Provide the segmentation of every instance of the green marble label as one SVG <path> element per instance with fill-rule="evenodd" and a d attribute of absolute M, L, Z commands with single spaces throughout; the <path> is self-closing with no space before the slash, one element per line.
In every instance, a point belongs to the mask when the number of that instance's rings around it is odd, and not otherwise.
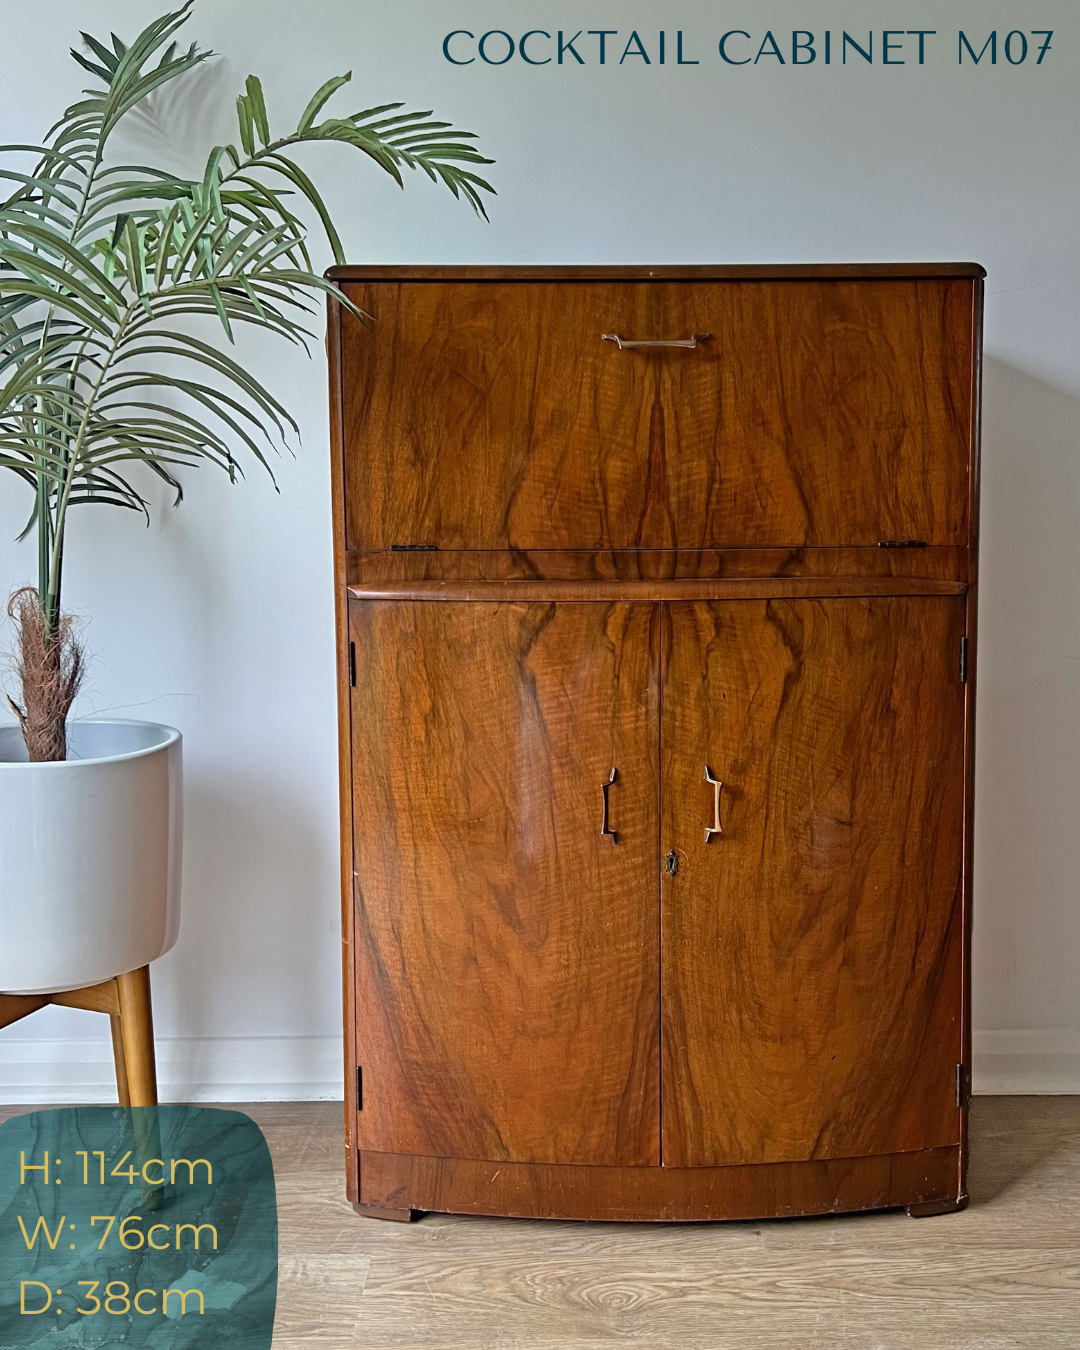
<path fill-rule="evenodd" d="M 257 1124 L 239 1112 L 183 1104 L 146 1108 L 86 1107 L 40 1111 L 13 1118 L 0 1126 L 0 1350 L 34 1346 L 44 1350 L 146 1347 L 156 1350 L 201 1350 L 228 1345 L 231 1350 L 270 1350 L 275 1310 L 277 1278 L 277 1213 L 274 1177 L 268 1146 Z"/>

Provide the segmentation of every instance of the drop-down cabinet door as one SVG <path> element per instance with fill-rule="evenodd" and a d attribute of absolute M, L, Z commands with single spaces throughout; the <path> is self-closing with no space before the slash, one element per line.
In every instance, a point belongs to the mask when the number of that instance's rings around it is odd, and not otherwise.
<path fill-rule="evenodd" d="M 669 856 L 662 883 L 662 1155 L 665 1166 L 699 1166 L 859 1157 L 954 1145 L 961 1137 L 955 1071 L 962 1058 L 962 898 L 965 701 L 959 664 L 965 605 L 961 597 L 683 602 L 664 606 L 662 693 L 662 851 Z"/>
<path fill-rule="evenodd" d="M 347 393 L 343 432 L 348 547 L 372 551 L 419 543 L 445 550 L 585 550 L 839 547 L 907 539 L 959 547 L 968 540 L 973 281 L 969 278 L 804 278 L 796 280 L 588 281 L 461 279 L 445 286 L 421 280 L 345 285 L 351 299 L 376 319 L 370 328 L 344 314 L 343 382 Z"/>
<path fill-rule="evenodd" d="M 649 604 L 372 602 L 349 606 L 356 678 L 352 699 L 356 1036 L 364 1092 L 357 1133 L 360 1150 L 444 1158 L 573 1164 L 654 1165 L 659 1163 L 659 978 L 656 847 L 658 828 L 657 607 Z"/>

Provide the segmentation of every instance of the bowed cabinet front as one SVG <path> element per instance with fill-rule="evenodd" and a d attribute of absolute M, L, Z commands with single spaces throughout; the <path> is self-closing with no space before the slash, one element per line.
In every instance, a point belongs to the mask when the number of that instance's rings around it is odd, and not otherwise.
<path fill-rule="evenodd" d="M 350 1195 L 360 1211 L 392 1218 L 423 1210 L 606 1219 L 749 1218 L 904 1205 L 917 1215 L 965 1202 L 972 610 L 968 522 L 972 521 L 978 285 L 971 277 L 900 286 L 876 276 L 860 323 L 858 277 L 769 303 L 776 284 L 710 293 L 711 323 L 761 353 L 789 326 L 808 329 L 756 389 L 728 349 L 613 350 L 596 345 L 619 325 L 663 337 L 700 317 L 692 283 L 580 282 L 458 278 L 439 268 L 431 280 L 339 282 L 375 319 L 369 329 L 332 308 L 338 460 L 346 964 L 347 1146 Z M 562 360 L 550 328 L 574 327 L 579 383 L 543 414 L 521 411 L 523 373 Z M 920 303 L 961 345 L 902 342 Z M 745 440 L 758 439 L 755 463 L 786 465 L 754 493 Z M 817 407 L 805 437 L 770 406 Z M 885 522 L 933 536 L 865 542 Z M 691 557 L 678 543 L 689 528 L 701 545 Z"/>

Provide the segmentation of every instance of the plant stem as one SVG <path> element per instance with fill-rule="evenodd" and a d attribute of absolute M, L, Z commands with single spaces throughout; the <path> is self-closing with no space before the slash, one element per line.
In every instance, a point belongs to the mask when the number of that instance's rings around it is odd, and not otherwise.
<path fill-rule="evenodd" d="M 55 523 L 49 508 L 50 486 L 48 477 L 40 471 L 37 476 L 36 502 L 38 561 L 38 581 L 37 590 L 47 638 L 59 630 L 61 577 L 63 545 L 63 525 L 59 517 Z M 86 172 L 82 194 L 68 236 L 68 241 L 73 242 L 83 220 L 97 173 L 103 161 L 104 139 L 99 137 L 92 164 Z M 48 338 L 56 306 L 50 305 L 46 314 L 39 343 L 39 353 L 43 351 Z M 72 363 L 68 380 L 68 388 L 73 388 L 78 375 L 79 358 L 85 349 L 85 341 Z"/>
<path fill-rule="evenodd" d="M 39 600 L 43 613 L 46 609 L 46 600 L 48 589 L 50 530 L 50 519 L 48 509 L 48 479 L 40 471 L 37 476 L 37 495 L 36 500 L 38 571 L 38 581 L 37 588 Z"/>

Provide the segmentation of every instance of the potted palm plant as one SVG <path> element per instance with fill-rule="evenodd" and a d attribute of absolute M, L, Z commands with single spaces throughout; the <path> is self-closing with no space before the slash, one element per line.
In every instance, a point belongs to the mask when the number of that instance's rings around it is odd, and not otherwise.
<path fill-rule="evenodd" d="M 26 533 L 36 541 L 37 582 L 14 591 L 8 608 L 16 629 L 14 724 L 0 730 L 0 995 L 80 988 L 144 966 L 173 944 L 179 923 L 180 735 L 152 723 L 67 720 L 86 667 L 78 632 L 62 606 L 66 527 L 73 507 L 94 504 L 148 513 L 145 474 L 157 475 L 180 498 L 182 469 L 210 462 L 237 479 L 244 454 L 267 468 L 270 450 L 298 429 L 280 399 L 226 350 L 240 328 L 258 328 L 302 346 L 314 335 L 304 326 L 321 292 L 335 289 L 313 270 L 304 216 L 316 217 L 338 263 L 345 257 L 322 194 L 294 156 L 305 144 L 333 141 L 360 151 L 401 184 L 403 168 L 419 169 L 484 215 L 480 193 L 493 190 L 469 167 L 484 163 L 469 134 L 395 103 L 329 117 L 325 105 L 351 77 L 334 77 L 316 91 L 292 130 L 272 135 L 260 81 L 250 76 L 237 101 L 238 141 L 211 149 L 201 178 L 191 181 L 155 165 L 118 163 L 110 139 L 125 115 L 213 54 L 174 42 L 191 9 L 192 0 L 146 27 L 130 45 L 83 36 L 85 49 L 71 54 L 96 82 L 55 124 L 41 146 L 0 146 L 0 174 L 13 188 L 0 208 L 0 465 L 22 480 L 33 503 Z"/>

